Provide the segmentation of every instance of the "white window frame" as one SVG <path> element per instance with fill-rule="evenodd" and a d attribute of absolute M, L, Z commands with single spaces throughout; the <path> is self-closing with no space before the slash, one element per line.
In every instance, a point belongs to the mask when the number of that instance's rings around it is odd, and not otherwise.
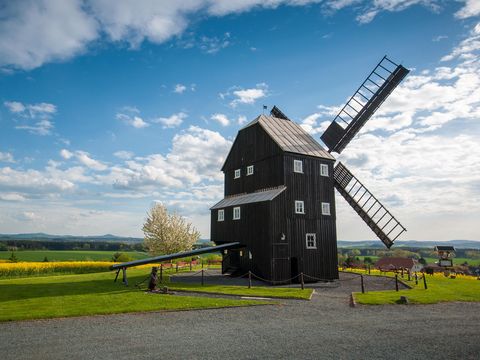
<path fill-rule="evenodd" d="M 233 220 L 239 220 L 241 217 L 241 208 L 239 207 L 234 207 L 233 210 Z M 237 213 L 238 210 L 238 215 Z"/>
<path fill-rule="evenodd" d="M 306 248 L 309 249 L 317 249 L 316 240 L 316 234 L 314 233 L 307 233 L 306 236 Z M 310 238 L 310 242 L 312 242 L 313 240 L 313 245 L 310 245 L 309 242 L 309 236 Z"/>
<path fill-rule="evenodd" d="M 321 211 L 322 215 L 331 215 L 330 207 L 330 203 L 326 202 L 322 202 L 321 205 Z"/>
<path fill-rule="evenodd" d="M 328 177 L 329 175 L 329 168 L 327 164 L 320 164 L 320 175 L 323 176 Z"/>
<path fill-rule="evenodd" d="M 247 170 L 246 174 L 247 176 L 255 174 L 254 173 L 254 165 L 249 165 L 251 166 L 247 166 Z"/>
<path fill-rule="evenodd" d="M 299 200 L 295 200 L 295 213 L 298 214 L 305 214 L 305 210 L 304 201 Z M 301 210 L 302 211 L 297 211 L 300 210 L 298 207 L 301 206 Z"/>
<path fill-rule="evenodd" d="M 219 211 L 218 209 L 217 221 L 219 222 L 224 221 L 224 209 L 220 209 Z"/>
<path fill-rule="evenodd" d="M 301 160 L 294 160 L 294 172 L 297 173 L 303 173 L 303 161 Z"/>
<path fill-rule="evenodd" d="M 241 176 L 241 169 L 236 169 L 234 173 L 234 179 L 240 178 Z"/>

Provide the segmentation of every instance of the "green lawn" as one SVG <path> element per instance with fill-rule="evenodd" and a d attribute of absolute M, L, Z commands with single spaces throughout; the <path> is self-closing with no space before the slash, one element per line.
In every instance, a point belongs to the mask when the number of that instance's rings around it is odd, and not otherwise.
<path fill-rule="evenodd" d="M 480 265 L 480 259 L 465 258 L 461 258 L 460 257 L 456 258 L 453 258 L 453 264 L 456 265 L 460 265 L 466 262 L 470 265 L 476 266 Z M 359 261 L 363 261 L 365 257 L 367 257 L 371 258 L 374 263 L 381 257 L 375 256 L 356 256 L 361 260 Z M 430 264 L 434 263 L 438 261 L 438 258 L 428 257 L 424 259 Z"/>
<path fill-rule="evenodd" d="M 129 269 L 128 274 L 131 286 L 125 287 L 119 282 L 113 283 L 114 272 L 88 274 L 39 277 L 0 280 L 0 321 L 63 317 L 149 311 L 196 309 L 206 308 L 255 305 L 271 303 L 263 301 L 214 298 L 152 294 L 146 293 L 137 289 L 132 285 L 144 279 L 149 272 L 145 269 L 137 270 Z"/>
<path fill-rule="evenodd" d="M 415 280 L 409 282 L 404 279 L 401 279 L 413 287 L 413 289 L 396 291 L 382 291 L 368 292 L 364 294 L 360 293 L 354 293 L 355 300 L 361 304 L 377 305 L 382 304 L 395 304 L 400 298 L 400 296 L 406 296 L 411 303 L 420 304 L 424 304 L 453 301 L 480 302 L 480 280 L 469 279 L 458 277 L 454 279 L 436 275 L 432 276 L 427 275 L 426 279 L 428 289 L 424 290 L 423 281 L 419 281 L 419 285 L 415 285 Z"/>
<path fill-rule="evenodd" d="M 49 261 L 111 261 L 113 255 L 117 251 L 75 250 L 23 250 L 25 251 L 20 250 L 14 252 L 19 261 L 38 262 L 42 262 L 46 256 Z M 123 251 L 118 252 L 124 253 L 134 260 L 139 259 L 147 258 L 148 254 L 143 252 Z M 11 256 L 11 252 L 7 251 L 0 251 L 0 259 L 7 259 Z"/>
<path fill-rule="evenodd" d="M 246 296 L 280 298 L 305 300 L 309 300 L 313 291 L 312 289 L 287 288 L 269 287 L 265 287 L 255 286 L 249 289 L 247 286 L 225 286 L 206 284 L 202 286 L 201 284 L 190 284 L 166 282 L 164 284 L 173 290 L 194 291 L 199 292 Z M 208 281 L 207 277 L 206 281 Z"/>

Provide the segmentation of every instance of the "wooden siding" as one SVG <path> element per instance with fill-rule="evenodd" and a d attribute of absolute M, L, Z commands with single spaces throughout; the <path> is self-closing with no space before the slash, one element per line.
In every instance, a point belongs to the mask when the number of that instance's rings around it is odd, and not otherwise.
<path fill-rule="evenodd" d="M 258 190 L 283 184 L 283 158 L 281 149 L 278 146 L 266 133 L 258 123 L 242 130 L 239 132 L 226 161 L 223 168 L 225 179 L 225 196 L 243 193 L 249 193 Z M 246 176 L 246 167 L 254 164 L 254 174 Z M 241 169 L 241 178 L 234 179 L 234 173 L 236 169 Z"/>

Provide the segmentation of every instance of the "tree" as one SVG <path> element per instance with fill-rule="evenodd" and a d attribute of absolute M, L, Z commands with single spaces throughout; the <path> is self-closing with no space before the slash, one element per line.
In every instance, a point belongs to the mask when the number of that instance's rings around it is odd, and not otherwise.
<path fill-rule="evenodd" d="M 178 252 L 191 250 L 193 246 L 200 238 L 200 234 L 193 225 L 185 220 L 185 218 L 176 213 L 169 214 L 166 207 L 162 204 L 156 203 L 151 209 L 144 224 L 142 229 L 144 233 L 144 244 L 150 254 L 157 255 L 169 254 Z"/>
<path fill-rule="evenodd" d="M 14 251 L 13 252 L 12 250 L 11 255 L 8 260 L 11 262 L 15 262 L 14 263 L 18 262 L 18 259 Z"/>

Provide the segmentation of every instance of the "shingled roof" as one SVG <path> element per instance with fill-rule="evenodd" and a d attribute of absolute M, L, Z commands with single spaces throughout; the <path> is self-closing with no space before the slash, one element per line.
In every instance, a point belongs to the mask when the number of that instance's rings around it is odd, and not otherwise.
<path fill-rule="evenodd" d="M 254 125 L 258 123 L 283 151 L 334 160 L 336 159 L 326 150 L 309 134 L 298 124 L 292 121 L 278 118 L 266 115 L 260 115 L 255 119 L 244 127 L 243 129 Z"/>

